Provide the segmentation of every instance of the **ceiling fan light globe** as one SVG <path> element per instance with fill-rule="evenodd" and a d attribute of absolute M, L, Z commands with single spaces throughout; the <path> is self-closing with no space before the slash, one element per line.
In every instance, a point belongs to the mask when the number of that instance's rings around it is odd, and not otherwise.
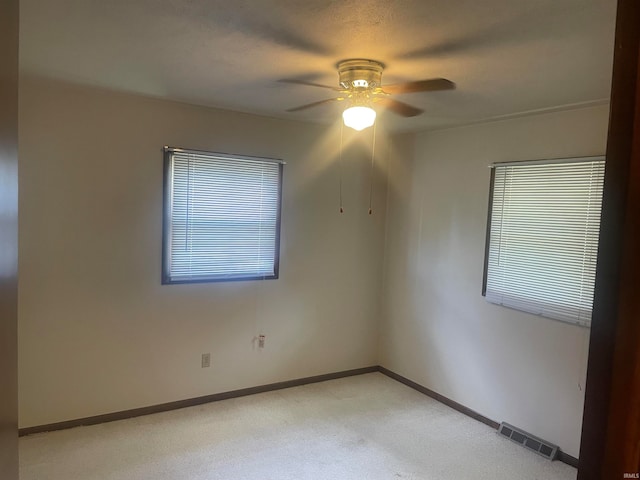
<path fill-rule="evenodd" d="M 363 106 L 352 106 L 343 111 L 343 119 L 345 126 L 352 128 L 355 130 L 360 131 L 373 125 L 376 118 L 376 112 L 372 108 Z"/>

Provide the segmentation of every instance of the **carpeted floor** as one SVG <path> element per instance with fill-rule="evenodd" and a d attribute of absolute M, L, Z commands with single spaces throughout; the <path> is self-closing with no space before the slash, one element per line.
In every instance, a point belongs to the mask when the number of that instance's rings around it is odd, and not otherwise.
<path fill-rule="evenodd" d="M 24 437 L 20 441 L 20 480 L 290 480 L 376 480 L 380 479 L 443 480 L 567 480 L 576 478 L 576 469 L 559 462 L 551 462 L 497 435 L 494 430 L 447 407 L 379 373 L 363 375 L 223 401 L 185 409 L 99 425 Z"/>

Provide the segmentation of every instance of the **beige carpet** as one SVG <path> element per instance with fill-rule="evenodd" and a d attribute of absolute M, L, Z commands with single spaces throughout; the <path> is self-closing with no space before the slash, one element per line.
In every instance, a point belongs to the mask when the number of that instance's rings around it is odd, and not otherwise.
<path fill-rule="evenodd" d="M 559 462 L 551 462 L 498 436 L 494 430 L 447 407 L 379 373 L 364 375 L 229 400 L 123 421 L 25 437 L 20 440 L 20 480 L 202 480 L 206 479 L 235 480 L 330 480 L 424 479 L 435 480 L 567 480 L 576 478 L 576 470 Z"/>

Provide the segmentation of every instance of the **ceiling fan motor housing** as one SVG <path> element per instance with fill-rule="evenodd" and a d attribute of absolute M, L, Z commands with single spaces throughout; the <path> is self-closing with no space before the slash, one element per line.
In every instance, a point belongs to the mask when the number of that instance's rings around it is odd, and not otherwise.
<path fill-rule="evenodd" d="M 384 67 L 382 63 L 376 61 L 365 59 L 349 59 L 338 63 L 337 67 L 339 76 L 339 82 L 343 89 L 349 90 L 361 88 L 366 89 L 378 88 L 381 84 L 381 78 Z"/>

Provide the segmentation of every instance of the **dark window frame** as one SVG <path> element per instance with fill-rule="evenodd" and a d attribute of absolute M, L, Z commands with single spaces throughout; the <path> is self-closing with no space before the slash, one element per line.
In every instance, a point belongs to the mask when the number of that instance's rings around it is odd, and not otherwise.
<path fill-rule="evenodd" d="M 161 285 L 229 282 L 263 280 L 274 280 L 279 278 L 280 266 L 280 246 L 283 180 L 283 167 L 286 162 L 271 158 L 232 154 L 202 150 L 164 146 L 163 151 L 163 216 L 162 239 Z M 171 156 L 174 151 L 191 152 L 198 154 L 214 155 L 231 159 L 236 158 L 278 163 L 278 192 L 274 258 L 274 275 L 255 275 L 200 278 L 175 280 L 170 277 L 170 255 L 171 255 L 169 238 L 171 234 L 170 203 L 169 194 L 171 190 L 171 177 L 170 173 L 171 161 Z"/>

